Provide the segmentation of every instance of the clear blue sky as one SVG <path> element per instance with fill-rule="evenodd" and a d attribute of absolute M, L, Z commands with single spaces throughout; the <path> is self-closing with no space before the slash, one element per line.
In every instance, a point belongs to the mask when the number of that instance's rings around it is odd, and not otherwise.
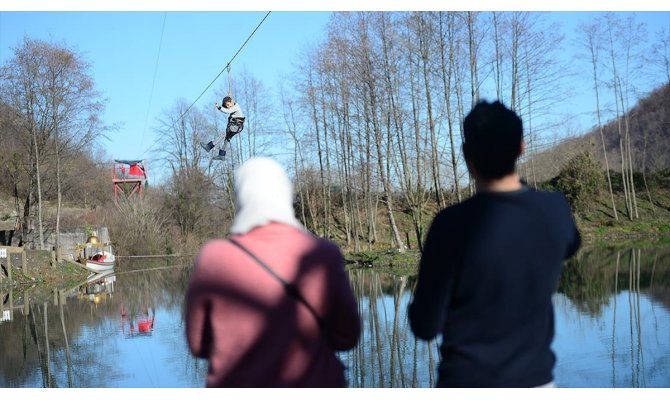
<path fill-rule="evenodd" d="M 64 43 L 79 50 L 92 65 L 92 75 L 97 87 L 109 101 L 104 119 L 108 123 L 122 123 L 121 129 L 111 133 L 107 151 L 112 158 L 152 157 L 147 152 L 155 140 L 151 127 L 165 108 L 170 108 L 179 97 L 191 104 L 200 95 L 231 59 L 267 13 L 266 11 L 251 12 L 0 12 L 0 65 L 13 56 L 10 48 L 16 46 L 25 35 L 31 38 Z M 329 16 L 327 12 L 272 12 L 234 60 L 231 69 L 232 76 L 246 70 L 273 90 L 281 76 L 290 72 L 298 54 L 305 45 L 319 39 Z M 211 102 L 218 88 L 228 88 L 227 73 L 223 73 L 195 106 Z"/>
<path fill-rule="evenodd" d="M 61 43 L 79 50 L 92 65 L 92 74 L 98 90 L 109 100 L 103 120 L 108 124 L 120 124 L 120 129 L 109 134 L 110 141 L 101 143 L 110 157 L 127 159 L 140 158 L 152 160 L 149 149 L 157 142 L 152 128 L 165 109 L 170 107 L 180 98 L 191 104 L 224 67 L 263 18 L 268 11 L 187 11 L 167 12 L 159 11 L 100 11 L 86 12 L 54 11 L 0 11 L 0 65 L 13 56 L 12 50 L 25 36 Z M 331 12 L 273 11 L 232 63 L 232 75 L 246 70 L 276 94 L 281 76 L 294 71 L 292 66 L 298 59 L 303 48 L 322 39 Z M 670 27 L 670 12 L 639 13 L 640 20 L 646 22 L 651 34 L 663 26 Z M 556 12 L 551 17 L 563 24 L 565 33 L 570 34 L 578 22 L 593 14 Z M 195 106 L 211 102 L 219 88 L 227 88 L 227 76 L 225 72 L 202 97 Z M 477 2 L 472 5 L 473 9 L 505 9 L 506 1 L 499 8 Z M 385 9 L 399 3 L 394 0 L 382 7 L 374 0 L 372 9 Z M 57 2 L 31 8 L 35 10 L 54 10 Z M 601 9 L 617 9 L 618 2 L 614 2 Z M 133 7 L 124 8 L 122 1 L 115 9 L 138 9 Z M 0 9 L 16 9 L 2 3 Z M 291 9 L 291 3 L 282 4 L 282 8 Z M 434 1 L 425 1 L 418 4 L 438 4 Z M 645 0 L 635 7 L 640 8 L 646 4 Z M 351 3 L 349 9 L 361 9 Z M 170 2 L 160 4 L 170 8 Z"/>

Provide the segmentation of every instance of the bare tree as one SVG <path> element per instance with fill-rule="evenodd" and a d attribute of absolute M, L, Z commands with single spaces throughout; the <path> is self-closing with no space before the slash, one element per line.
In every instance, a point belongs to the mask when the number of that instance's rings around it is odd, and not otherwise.
<path fill-rule="evenodd" d="M 605 143 L 604 132 L 601 116 L 601 111 L 599 85 L 598 73 L 599 59 L 599 55 L 602 48 L 602 32 L 599 31 L 599 23 L 595 22 L 590 24 L 585 24 L 580 27 L 585 39 L 584 44 L 589 54 L 592 68 L 596 106 L 596 112 L 598 128 L 600 136 L 605 164 L 606 174 L 613 213 L 616 221 L 618 216 L 614 199 L 611 180 L 609 164 L 607 156 L 607 151 Z"/>
<path fill-rule="evenodd" d="M 423 169 L 427 165 L 423 156 L 424 147 L 421 136 L 420 104 L 423 98 L 420 93 L 414 95 L 416 86 L 421 84 L 414 71 L 419 67 L 412 59 L 412 53 L 404 51 L 406 43 L 410 41 L 407 33 L 401 33 L 398 29 L 407 23 L 407 19 L 400 19 L 395 23 L 387 13 L 378 13 L 381 23 L 377 23 L 382 58 L 384 81 L 382 91 L 388 99 L 388 120 L 386 124 L 387 134 L 387 149 L 398 149 L 389 151 L 387 158 L 393 165 L 394 174 L 398 176 L 400 187 L 411 217 L 418 246 L 422 247 L 424 209 L 429 196 L 424 179 Z M 411 116 L 403 103 L 404 98 L 411 98 Z M 409 81 L 409 93 L 404 93 L 401 88 Z M 406 127 L 407 121 L 411 121 L 411 128 Z M 392 175 L 387 167 L 387 176 Z M 409 79 L 404 76 L 405 72 L 409 74 Z"/>
<path fill-rule="evenodd" d="M 517 110 L 520 92 L 519 88 L 520 84 L 521 55 L 520 54 L 522 38 L 526 29 L 526 25 L 525 23 L 528 17 L 528 13 L 516 12 L 512 12 L 508 21 L 510 25 L 510 39 L 508 43 L 508 50 L 510 58 L 511 74 L 511 81 L 510 104 L 512 110 Z"/>
<path fill-rule="evenodd" d="M 224 186 L 227 178 L 225 173 L 220 172 L 221 167 L 206 170 L 202 167 L 203 159 L 203 151 L 198 144 L 205 138 L 210 138 L 216 136 L 218 132 L 204 112 L 197 109 L 192 109 L 187 112 L 187 103 L 183 100 L 177 100 L 171 108 L 164 111 L 158 130 L 163 159 L 171 171 L 170 179 L 166 185 L 166 196 L 164 200 L 167 209 L 179 228 L 183 238 L 187 238 L 203 229 L 202 224 L 211 208 L 219 203 L 215 197 L 219 191 L 213 191 L 214 182 L 218 180 L 220 186 Z M 228 201 L 229 208 L 234 206 L 232 202 Z M 207 106 L 207 110 L 213 107 Z"/>
<path fill-rule="evenodd" d="M 499 100 L 503 98 L 503 57 L 502 26 L 500 19 L 502 14 L 494 11 L 492 13 L 492 22 L 494 30 L 494 46 L 495 50 L 493 67 L 494 69 L 494 80 L 496 88 L 496 96 Z"/>
<path fill-rule="evenodd" d="M 430 138 L 431 148 L 431 170 L 436 199 L 439 208 L 443 208 L 446 204 L 443 193 L 440 172 L 440 164 L 438 151 L 439 147 L 433 112 L 431 85 L 432 80 L 431 67 L 431 59 L 432 49 L 430 45 L 433 41 L 434 31 L 432 25 L 428 20 L 428 16 L 421 12 L 413 14 L 412 21 L 419 47 L 418 50 L 420 57 L 421 76 L 424 86 L 424 93 L 426 104 L 427 121 Z"/>
<path fill-rule="evenodd" d="M 480 85 L 479 78 L 479 59 L 478 55 L 481 44 L 483 41 L 482 32 L 480 32 L 479 15 L 477 12 L 467 11 L 464 16 L 466 21 L 466 25 L 468 34 L 468 48 L 470 72 L 471 104 L 476 104 L 479 100 L 480 95 L 479 90 Z"/>
<path fill-rule="evenodd" d="M 323 236 L 327 235 L 329 223 L 329 210 L 330 206 L 328 202 L 329 196 L 328 197 L 329 184 L 326 179 L 327 176 L 325 162 L 326 155 L 322 148 L 324 144 L 322 129 L 322 123 L 319 117 L 319 104 L 318 106 L 319 93 L 318 72 L 311 67 L 308 72 L 309 80 L 309 90 L 308 95 L 312 121 L 317 147 L 317 153 L 319 165 L 319 170 L 321 182 L 321 194 L 323 217 L 323 221 L 321 227 Z"/>
<path fill-rule="evenodd" d="M 446 18 L 446 28 L 444 22 L 445 13 L 440 12 L 439 17 L 439 25 L 441 69 L 442 82 L 444 91 L 444 99 L 446 107 L 446 116 L 448 128 L 449 144 L 451 155 L 451 162 L 454 190 L 457 202 L 461 202 L 461 197 L 459 181 L 457 150 L 454 139 L 454 135 L 455 126 L 452 99 L 452 82 L 455 78 L 456 54 L 456 45 L 455 40 L 456 22 L 454 13 L 447 13 Z M 477 91 L 477 98 L 480 96 Z"/>
<path fill-rule="evenodd" d="M 50 169 L 54 163 L 57 199 L 58 203 L 56 217 L 56 248 L 59 244 L 60 214 L 62 198 L 62 178 L 61 173 L 64 161 L 67 165 L 68 159 L 62 155 L 79 151 L 92 142 L 93 138 L 104 133 L 107 129 L 96 116 L 103 110 L 104 103 L 95 87 L 89 71 L 90 66 L 81 55 L 66 46 L 25 38 L 18 47 L 14 48 L 14 57 L 2 67 L 1 82 L 3 100 L 17 115 L 21 127 L 17 133 L 24 143 L 30 142 L 29 150 L 31 167 L 27 181 L 36 183 L 37 208 L 39 247 L 44 248 L 44 225 L 42 213 L 43 199 L 42 177 L 44 174 L 42 166 Z M 29 185 L 26 195 L 24 211 L 24 232 L 26 231 L 30 212 L 32 189 Z"/>
<path fill-rule="evenodd" d="M 159 120 L 157 131 L 159 138 L 157 142 L 162 158 L 173 173 L 183 170 L 188 177 L 190 172 L 198 169 L 203 159 L 203 152 L 198 144 L 205 138 L 210 138 L 218 135 L 218 130 L 209 123 L 203 112 L 193 108 L 186 113 L 188 106 L 184 98 L 175 101 L 172 107 L 163 111 L 163 115 Z"/>
<path fill-rule="evenodd" d="M 658 66 L 660 71 L 664 76 L 667 83 L 670 83 L 670 20 L 668 26 L 660 28 L 656 34 L 657 36 L 657 41 L 652 48 L 652 61 Z"/>
<path fill-rule="evenodd" d="M 366 125 L 366 130 L 370 130 L 374 138 L 374 143 L 377 154 L 378 171 L 383 191 L 383 200 L 388 215 L 392 239 L 395 243 L 397 250 L 402 253 L 406 250 L 404 242 L 400 235 L 395 218 L 393 193 L 389 176 L 389 145 L 384 148 L 383 127 L 383 111 L 376 83 L 378 81 L 379 71 L 374 60 L 372 41 L 370 37 L 369 22 L 364 15 L 361 15 L 360 24 L 361 41 L 360 52 L 362 72 L 362 80 L 365 90 L 365 100 L 369 104 L 368 121 Z M 387 136 L 387 140 L 391 139 Z"/>
<path fill-rule="evenodd" d="M 635 90 L 634 76 L 640 68 L 640 63 L 644 58 L 639 49 L 646 37 L 646 30 L 644 25 L 637 23 L 634 16 L 623 19 L 612 13 L 607 13 L 604 18 L 606 23 L 612 74 L 612 85 L 617 113 L 617 117 L 623 185 L 629 219 L 639 218 L 637 207 L 637 201 L 633 176 L 633 159 L 630 134 L 630 130 L 629 97 Z"/>
<path fill-rule="evenodd" d="M 286 99 L 283 108 L 283 114 L 286 128 L 293 141 L 293 165 L 295 173 L 296 185 L 297 192 L 299 199 L 301 221 L 305 227 L 310 227 L 312 231 L 316 231 L 316 221 L 310 193 L 304 174 L 306 170 L 305 163 L 305 159 L 301 139 L 298 135 L 297 118 L 295 111 L 294 103 L 290 96 L 285 95 L 283 89 L 281 89 L 282 97 Z M 310 219 L 306 218 L 309 213 Z"/>

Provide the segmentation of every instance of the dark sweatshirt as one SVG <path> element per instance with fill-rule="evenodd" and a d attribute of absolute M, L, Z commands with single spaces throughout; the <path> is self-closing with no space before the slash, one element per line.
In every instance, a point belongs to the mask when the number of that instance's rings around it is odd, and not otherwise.
<path fill-rule="evenodd" d="M 525 186 L 522 190 L 510 192 L 480 193 L 459 204 L 446 208 L 435 217 L 428 234 L 421 259 L 418 282 L 409 311 L 410 324 L 415 335 L 424 340 L 432 340 L 439 332 L 443 334 L 438 387 L 532 387 L 552 382 L 555 357 L 550 347 L 554 334 L 554 316 L 551 296 L 556 289 L 564 260 L 572 256 L 580 246 L 580 236 L 568 205 L 562 194 L 536 191 Z"/>

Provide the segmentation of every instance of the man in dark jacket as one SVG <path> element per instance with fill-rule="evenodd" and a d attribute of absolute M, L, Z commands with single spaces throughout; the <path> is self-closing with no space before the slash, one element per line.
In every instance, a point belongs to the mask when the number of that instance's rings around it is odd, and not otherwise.
<path fill-rule="evenodd" d="M 557 286 L 564 260 L 572 256 L 580 246 L 580 237 L 569 206 L 562 193 L 537 191 L 524 185 L 515 171 L 517 160 L 524 150 L 522 120 L 499 102 L 480 102 L 465 119 L 463 151 L 468 168 L 475 181 L 477 194 L 461 203 L 442 210 L 435 218 L 428 233 L 420 263 L 418 282 L 409 309 L 410 325 L 416 337 L 429 341 L 442 332 L 441 357 L 437 387 L 523 387 L 552 386 L 555 357 L 550 347 L 554 334 L 554 312 L 551 298 Z"/>

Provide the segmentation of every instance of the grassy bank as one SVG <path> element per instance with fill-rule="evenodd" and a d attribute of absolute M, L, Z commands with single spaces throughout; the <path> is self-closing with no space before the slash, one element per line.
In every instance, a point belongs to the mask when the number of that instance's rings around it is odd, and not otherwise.
<path fill-rule="evenodd" d="M 659 188 L 650 192 L 642 191 L 637 194 L 634 207 L 629 210 L 621 193 L 615 193 L 613 206 L 611 198 L 608 193 L 601 193 L 596 196 L 586 205 L 574 211 L 576 220 L 585 242 L 590 243 L 603 242 L 607 243 L 662 238 L 670 237 L 670 190 L 665 188 Z"/>
<path fill-rule="evenodd" d="M 28 273 L 24 273 L 21 269 L 13 267 L 12 272 L 12 282 L 7 281 L 3 282 L 1 286 L 31 286 L 36 285 L 48 287 L 61 286 L 66 286 L 70 283 L 75 284 L 86 278 L 91 272 L 86 270 L 78 265 L 68 261 L 60 261 L 59 265 L 39 268 L 31 268 Z"/>

